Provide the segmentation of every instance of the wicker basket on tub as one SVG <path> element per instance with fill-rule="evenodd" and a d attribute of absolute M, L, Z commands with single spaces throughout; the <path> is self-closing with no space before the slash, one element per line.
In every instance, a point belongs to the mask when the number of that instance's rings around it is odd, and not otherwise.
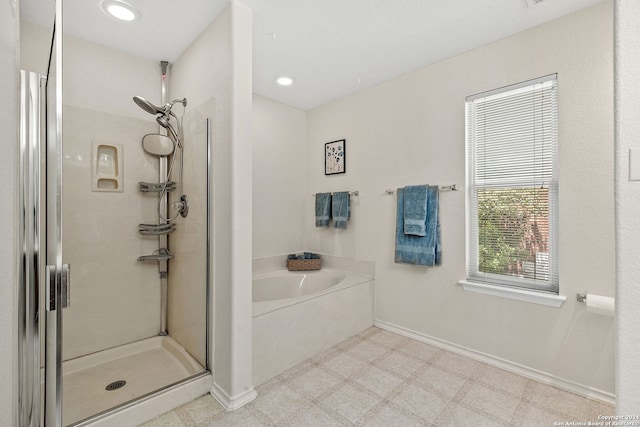
<path fill-rule="evenodd" d="M 321 270 L 321 260 L 319 256 L 314 254 L 318 258 L 306 259 L 287 259 L 287 267 L 289 271 L 296 271 Z"/>

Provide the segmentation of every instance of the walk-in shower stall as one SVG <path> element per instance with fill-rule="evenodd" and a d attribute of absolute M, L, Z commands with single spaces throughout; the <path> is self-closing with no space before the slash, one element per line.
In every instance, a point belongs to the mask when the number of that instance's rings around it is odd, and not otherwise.
<path fill-rule="evenodd" d="M 20 398 L 20 426 L 60 426 L 89 424 L 165 395 L 173 401 L 181 400 L 170 393 L 186 392 L 189 399 L 207 392 L 211 385 L 209 341 L 209 217 L 210 155 L 214 100 L 194 106 L 184 97 L 168 99 L 171 63 L 135 58 L 91 43 L 64 32 L 62 1 L 58 0 L 51 53 L 47 73 L 22 72 L 21 107 L 21 269 L 19 342 Z M 135 87 L 136 80 L 146 82 L 144 87 Z M 99 67 L 109 67 L 104 73 L 95 72 Z M 99 81 L 109 75 L 110 82 Z"/>

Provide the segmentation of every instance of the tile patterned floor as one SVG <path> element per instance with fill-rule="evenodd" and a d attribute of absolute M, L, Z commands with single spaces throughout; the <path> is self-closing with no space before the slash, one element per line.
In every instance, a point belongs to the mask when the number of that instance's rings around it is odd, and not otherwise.
<path fill-rule="evenodd" d="M 552 426 L 559 421 L 598 421 L 598 415 L 614 415 L 615 411 L 612 405 L 585 398 L 491 366 L 381 329 L 373 327 L 300 364 L 257 387 L 258 398 L 238 411 L 226 412 L 209 394 L 147 423 L 144 427 L 283 426 L 382 426 L 386 427 L 437 426 Z"/>

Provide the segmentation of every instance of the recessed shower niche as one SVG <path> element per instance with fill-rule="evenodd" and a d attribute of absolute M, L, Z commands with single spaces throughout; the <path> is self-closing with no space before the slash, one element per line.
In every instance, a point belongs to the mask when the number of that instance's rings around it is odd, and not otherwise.
<path fill-rule="evenodd" d="M 115 144 L 97 141 L 92 141 L 92 191 L 103 192 L 123 192 L 122 177 L 123 145 L 119 144 Z"/>

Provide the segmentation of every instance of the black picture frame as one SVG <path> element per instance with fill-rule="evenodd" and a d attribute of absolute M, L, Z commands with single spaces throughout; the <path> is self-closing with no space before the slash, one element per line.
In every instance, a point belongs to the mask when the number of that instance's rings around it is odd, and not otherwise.
<path fill-rule="evenodd" d="M 325 144 L 325 175 L 329 175 L 342 174 L 346 172 L 346 139 L 342 139 L 326 143 Z"/>

